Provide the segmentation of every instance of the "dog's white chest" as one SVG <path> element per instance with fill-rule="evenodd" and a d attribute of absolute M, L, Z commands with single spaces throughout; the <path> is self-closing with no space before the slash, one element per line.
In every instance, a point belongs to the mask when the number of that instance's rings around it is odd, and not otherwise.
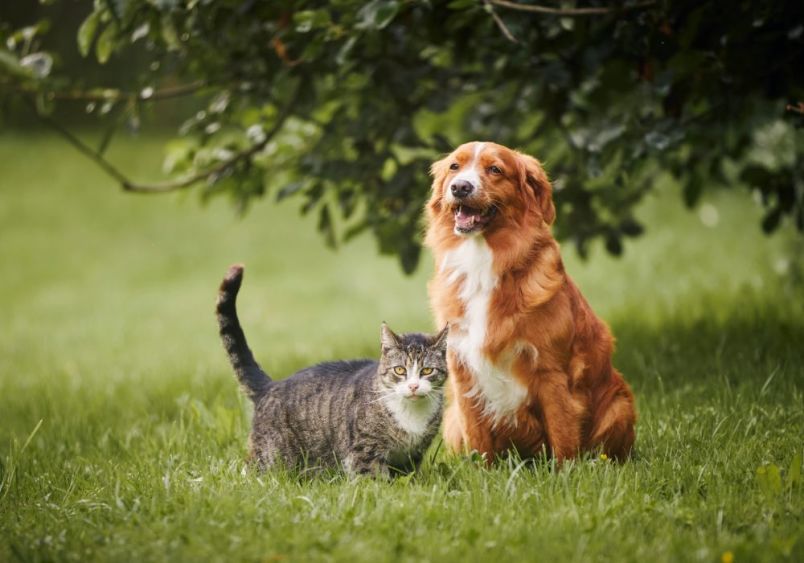
<path fill-rule="evenodd" d="M 440 268 L 447 274 L 447 283 L 460 284 L 459 297 L 464 305 L 464 315 L 450 331 L 449 345 L 473 376 L 474 386 L 466 393 L 466 397 L 475 398 L 482 406 L 485 414 L 497 422 L 503 420 L 514 421 L 513 416 L 526 399 L 528 390 L 511 374 L 511 365 L 518 344 L 511 342 L 512 352 L 504 362 L 492 362 L 482 353 L 487 334 L 490 299 L 498 281 L 493 269 L 493 253 L 482 237 L 467 238 L 458 248 L 446 254 Z"/>

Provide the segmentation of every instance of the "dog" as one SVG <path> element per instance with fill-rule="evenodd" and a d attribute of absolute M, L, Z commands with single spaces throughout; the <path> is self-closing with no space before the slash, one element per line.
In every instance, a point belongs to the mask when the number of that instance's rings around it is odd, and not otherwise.
<path fill-rule="evenodd" d="M 469 142 L 432 166 L 432 194 L 426 207 L 427 227 L 425 242 L 435 257 L 435 271 L 427 289 L 438 326 L 449 324 L 449 403 L 444 415 L 443 434 L 446 447 L 455 452 L 476 451 L 490 460 L 512 448 L 525 458 L 548 452 L 560 463 L 588 450 L 621 460 L 629 456 L 635 439 L 636 414 L 632 390 L 612 364 L 613 338 L 607 326 L 594 313 L 564 269 L 558 245 L 550 230 L 556 214 L 552 198 L 552 186 L 538 159 L 490 142 Z"/>

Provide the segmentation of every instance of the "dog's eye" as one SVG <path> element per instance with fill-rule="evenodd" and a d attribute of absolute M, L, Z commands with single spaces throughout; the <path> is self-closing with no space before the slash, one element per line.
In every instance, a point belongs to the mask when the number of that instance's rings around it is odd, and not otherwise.
<path fill-rule="evenodd" d="M 492 174 L 498 175 L 502 174 L 502 170 L 498 167 L 496 166 L 492 166 L 487 170 Z"/>
<path fill-rule="evenodd" d="M 432 368 L 424 368 L 420 370 L 420 375 L 425 376 L 431 375 L 433 373 L 434 369 Z"/>
<path fill-rule="evenodd" d="M 400 376 L 402 376 L 406 375 L 406 368 L 405 368 L 401 366 L 397 366 L 393 368 L 394 373 Z"/>
<path fill-rule="evenodd" d="M 452 163 L 450 166 L 450 170 L 458 170 L 460 166 L 459 165 L 458 163 Z"/>

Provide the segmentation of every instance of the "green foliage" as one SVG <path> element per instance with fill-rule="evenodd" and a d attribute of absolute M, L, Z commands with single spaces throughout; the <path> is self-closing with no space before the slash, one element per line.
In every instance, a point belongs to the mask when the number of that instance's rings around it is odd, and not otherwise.
<path fill-rule="evenodd" d="M 372 231 L 382 252 L 398 255 L 405 270 L 412 271 L 419 258 L 421 209 L 429 188 L 428 168 L 431 161 L 463 141 L 489 138 L 542 158 L 556 185 L 557 235 L 573 241 L 583 255 L 590 241 L 601 237 L 610 253 L 620 254 L 624 238 L 640 235 L 644 228 L 633 216 L 634 206 L 654 187 L 660 172 L 670 171 L 682 185 L 684 202 L 694 207 L 704 192 L 720 185 L 741 184 L 758 195 L 767 210 L 761 228 L 773 232 L 786 217 L 804 230 L 804 106 L 795 106 L 804 99 L 804 4 L 793 0 L 761 4 L 748 2 L 623 2 L 623 8 L 592 16 L 524 12 L 497 0 L 405 1 L 392 0 L 313 2 L 98 0 L 77 33 L 79 51 L 113 65 L 117 51 L 144 49 L 148 64 L 133 92 L 158 92 L 160 84 L 177 78 L 205 84 L 194 94 L 205 107 L 180 127 L 188 148 L 168 153 L 169 169 L 180 178 L 198 178 L 204 196 L 227 194 L 243 209 L 254 198 L 270 193 L 299 200 L 304 213 L 317 213 L 319 229 L 332 246 L 363 231 Z M 38 29 L 26 36 L 4 29 L 5 48 L 0 48 L 0 79 L 32 95 L 53 92 L 80 81 L 80 76 L 52 76 L 46 61 L 36 62 Z M 151 96 L 142 96 L 118 111 L 133 112 Z M 592 1 L 581 7 L 608 7 L 612 3 Z"/>

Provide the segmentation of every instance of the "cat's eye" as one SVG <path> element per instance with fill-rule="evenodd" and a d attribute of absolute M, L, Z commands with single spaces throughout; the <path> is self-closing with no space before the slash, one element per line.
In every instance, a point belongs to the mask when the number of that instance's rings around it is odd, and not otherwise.
<path fill-rule="evenodd" d="M 420 375 L 425 376 L 431 375 L 434 371 L 434 369 L 432 368 L 424 368 L 420 370 Z"/>
<path fill-rule="evenodd" d="M 393 368 L 394 373 L 401 376 L 406 375 L 407 371 L 405 367 L 399 366 L 397 366 Z"/>

